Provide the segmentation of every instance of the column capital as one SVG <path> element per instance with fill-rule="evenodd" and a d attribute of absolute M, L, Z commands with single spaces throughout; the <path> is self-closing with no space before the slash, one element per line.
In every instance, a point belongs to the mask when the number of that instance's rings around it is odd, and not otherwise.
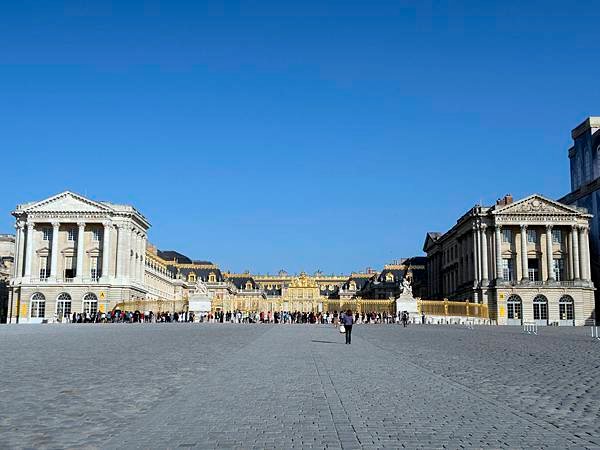
<path fill-rule="evenodd" d="M 109 220 L 106 220 L 102 222 L 102 224 L 105 228 L 110 227 L 114 224 L 111 223 L 113 222 Z"/>
<path fill-rule="evenodd" d="M 529 227 L 528 226 L 527 224 L 521 224 L 519 225 L 521 229 L 521 230 L 525 230 Z"/>
<path fill-rule="evenodd" d="M 28 220 L 26 224 L 26 225 L 28 229 L 29 230 L 33 230 L 34 226 L 35 226 L 35 222 L 31 221 Z"/>
<path fill-rule="evenodd" d="M 56 229 L 59 228 L 60 224 L 60 222 L 55 220 L 51 222 L 52 227 Z"/>
<path fill-rule="evenodd" d="M 24 222 L 19 220 L 19 221 L 16 222 L 14 226 L 16 230 L 21 230 L 23 229 L 25 225 Z"/>
<path fill-rule="evenodd" d="M 77 225 L 80 229 L 81 228 L 85 227 L 86 223 L 85 221 L 77 221 Z"/>
<path fill-rule="evenodd" d="M 546 229 L 551 231 L 554 227 L 554 225 L 552 224 L 546 224 Z"/>
<path fill-rule="evenodd" d="M 487 224 L 483 223 L 482 224 L 481 222 L 480 227 L 484 232 L 487 228 Z"/>
<path fill-rule="evenodd" d="M 496 224 L 495 227 L 496 231 L 501 231 L 502 229 L 502 225 L 500 224 Z"/>

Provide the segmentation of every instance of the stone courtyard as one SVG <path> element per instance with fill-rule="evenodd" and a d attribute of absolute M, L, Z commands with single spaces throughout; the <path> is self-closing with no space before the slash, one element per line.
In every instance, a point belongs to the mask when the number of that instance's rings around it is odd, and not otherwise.
<path fill-rule="evenodd" d="M 591 340 L 588 328 L 542 328 L 537 336 L 522 334 L 520 328 L 506 327 L 410 326 L 405 329 L 396 325 L 355 325 L 352 346 L 343 345 L 343 336 L 332 327 L 303 325 L 158 324 L 109 324 L 105 325 L 46 325 L 0 327 L 0 400 L 0 448 L 345 448 L 541 448 L 600 448 L 600 341 Z"/>

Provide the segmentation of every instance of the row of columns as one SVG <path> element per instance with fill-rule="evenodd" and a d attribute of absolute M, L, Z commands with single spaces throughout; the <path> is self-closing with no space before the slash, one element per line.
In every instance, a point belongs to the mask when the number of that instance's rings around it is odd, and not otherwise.
<path fill-rule="evenodd" d="M 145 251 L 147 239 L 145 235 L 141 230 L 137 230 L 126 224 L 115 224 L 118 233 L 117 237 L 118 241 L 116 258 L 111 259 L 117 261 L 117 277 L 122 278 L 129 277 L 132 281 L 144 282 L 144 272 Z M 34 232 L 36 223 L 32 221 L 24 222 L 18 221 L 15 226 L 16 230 L 15 245 L 15 259 L 13 277 L 20 278 L 22 273 L 25 278 L 30 279 L 32 274 L 32 264 L 34 256 Z M 113 226 L 111 221 L 102 222 L 104 229 L 102 247 L 102 258 L 101 275 L 105 281 L 110 278 L 111 244 L 111 237 Z M 49 278 L 54 280 L 58 279 L 58 237 L 60 222 L 53 220 L 52 225 L 51 255 Z M 79 221 L 77 225 L 78 229 L 77 240 L 76 271 L 76 280 L 80 282 L 83 278 L 84 244 L 85 222 Z"/>
<path fill-rule="evenodd" d="M 572 225 L 568 238 L 568 264 L 570 277 L 576 280 L 589 280 L 591 275 L 589 248 L 589 228 L 581 225 Z M 489 281 L 488 254 L 488 241 L 487 224 L 480 223 L 473 225 L 474 268 L 475 280 L 486 285 Z M 552 232 L 554 225 L 548 224 L 545 231 L 546 239 L 546 249 L 545 253 L 548 272 L 547 281 L 555 281 Z M 522 281 L 528 280 L 528 259 L 527 224 L 520 224 L 520 251 L 522 274 Z M 504 279 L 502 268 L 502 229 L 499 224 L 494 230 L 495 252 L 495 277 L 498 281 Z"/>

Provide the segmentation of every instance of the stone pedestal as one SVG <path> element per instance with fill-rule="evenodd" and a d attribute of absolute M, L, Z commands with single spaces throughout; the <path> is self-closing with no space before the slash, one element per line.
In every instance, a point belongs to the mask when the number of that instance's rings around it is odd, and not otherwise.
<path fill-rule="evenodd" d="M 417 309 L 417 300 L 410 295 L 403 294 L 398 298 L 396 300 L 396 314 L 406 311 L 409 315 L 409 322 L 414 323 L 420 323 L 421 319 Z"/>
<path fill-rule="evenodd" d="M 190 313 L 193 312 L 195 316 L 195 321 L 197 321 L 202 317 L 208 315 L 211 311 L 212 302 L 210 297 L 204 293 L 197 293 L 190 296 L 189 301 L 189 307 L 188 309 Z"/>

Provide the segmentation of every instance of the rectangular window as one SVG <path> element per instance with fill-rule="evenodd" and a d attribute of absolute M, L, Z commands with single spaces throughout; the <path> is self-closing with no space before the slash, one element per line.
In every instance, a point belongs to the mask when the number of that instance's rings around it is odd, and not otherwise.
<path fill-rule="evenodd" d="M 50 241 L 52 238 L 52 228 L 48 227 L 44 227 L 42 231 L 43 231 L 43 240 L 46 241 Z"/>
<path fill-rule="evenodd" d="M 72 242 L 74 242 L 76 239 L 76 231 L 74 228 L 70 228 L 69 230 L 68 228 L 68 240 Z"/>
<path fill-rule="evenodd" d="M 508 281 L 512 281 L 514 278 L 514 276 L 513 259 L 511 258 L 507 259 L 503 259 L 502 262 L 502 267 L 503 279 Z"/>
<path fill-rule="evenodd" d="M 564 278 L 564 260 L 562 259 L 553 259 L 553 265 L 554 277 L 556 281 L 562 281 Z"/>
<path fill-rule="evenodd" d="M 74 260 L 75 259 L 71 256 L 67 256 L 65 257 L 65 261 L 64 278 L 67 279 L 71 279 L 75 277 Z"/>
<path fill-rule="evenodd" d="M 528 277 L 530 281 L 539 281 L 539 270 L 538 259 L 536 258 L 534 259 L 528 259 Z"/>
<path fill-rule="evenodd" d="M 527 242 L 529 243 L 533 243 L 533 244 L 537 243 L 537 232 L 536 230 L 528 229 L 527 232 Z"/>
<path fill-rule="evenodd" d="M 98 257 L 92 257 L 90 260 L 91 267 L 90 271 L 90 275 L 92 280 L 96 281 L 99 279 L 100 275 L 98 269 Z"/>
<path fill-rule="evenodd" d="M 48 262 L 48 258 L 44 256 L 40 258 L 40 270 L 39 275 L 40 279 L 44 279 L 48 278 L 49 274 Z"/>
<path fill-rule="evenodd" d="M 562 231 L 559 229 L 553 229 L 552 232 L 552 240 L 554 244 L 558 244 L 561 245 L 562 243 Z"/>
<path fill-rule="evenodd" d="M 101 238 L 101 234 L 100 229 L 95 228 L 95 229 L 92 230 L 93 241 L 98 242 L 99 242 Z"/>
<path fill-rule="evenodd" d="M 502 242 L 504 243 L 508 243 L 512 244 L 513 240 L 512 230 L 508 229 L 502 229 Z"/>

